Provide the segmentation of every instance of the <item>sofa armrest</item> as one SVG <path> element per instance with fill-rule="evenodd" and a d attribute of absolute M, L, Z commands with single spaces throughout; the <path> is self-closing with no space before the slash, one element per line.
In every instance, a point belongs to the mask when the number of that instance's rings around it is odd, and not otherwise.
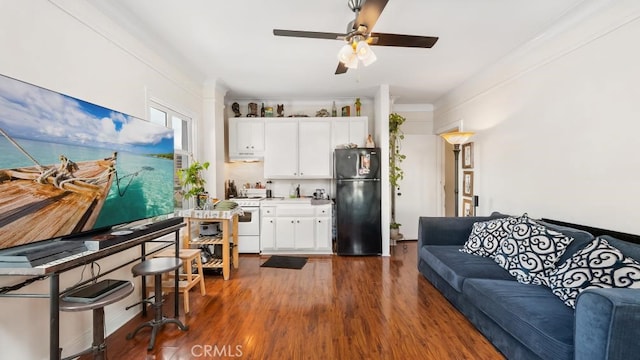
<path fill-rule="evenodd" d="M 467 240 L 472 229 L 474 223 L 494 219 L 500 217 L 504 217 L 507 215 L 494 215 L 486 217 L 419 217 L 418 242 L 418 249 L 425 245 L 463 245 Z"/>
<path fill-rule="evenodd" d="M 588 289 L 579 295 L 576 304 L 575 329 L 575 360 L 590 359 L 598 359 L 617 360 L 637 358 L 640 353 L 640 289 L 616 288 L 618 289 Z"/>

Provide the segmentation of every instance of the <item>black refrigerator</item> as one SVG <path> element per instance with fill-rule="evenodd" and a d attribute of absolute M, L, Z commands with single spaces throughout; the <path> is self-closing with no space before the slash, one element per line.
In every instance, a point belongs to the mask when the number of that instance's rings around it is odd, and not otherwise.
<path fill-rule="evenodd" d="M 336 149 L 334 153 L 334 176 L 336 188 L 336 209 L 337 251 L 338 255 L 378 255 L 382 253 L 381 214 L 380 148 L 353 148 L 351 149 Z"/>

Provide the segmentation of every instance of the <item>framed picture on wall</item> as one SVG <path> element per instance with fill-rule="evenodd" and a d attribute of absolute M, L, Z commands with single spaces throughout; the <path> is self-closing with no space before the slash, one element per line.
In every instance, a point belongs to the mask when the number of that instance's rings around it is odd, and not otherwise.
<path fill-rule="evenodd" d="M 464 171 L 463 174 L 463 196 L 467 196 L 472 197 L 473 195 L 473 172 L 471 171 Z"/>
<path fill-rule="evenodd" d="M 473 202 L 471 199 L 463 198 L 463 208 L 462 206 L 463 211 L 462 212 L 464 217 L 474 216 L 474 211 Z"/>
<path fill-rule="evenodd" d="M 470 169 L 473 168 L 473 142 L 471 142 L 462 145 L 462 168 L 466 169 Z"/>

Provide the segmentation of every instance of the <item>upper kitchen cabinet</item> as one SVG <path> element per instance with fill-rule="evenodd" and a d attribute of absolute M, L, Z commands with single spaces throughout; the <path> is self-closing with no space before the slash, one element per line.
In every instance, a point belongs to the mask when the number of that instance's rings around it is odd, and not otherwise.
<path fill-rule="evenodd" d="M 229 118 L 229 158 L 231 161 L 238 160 L 244 161 L 251 160 L 260 160 L 264 157 L 265 149 L 265 118 Z"/>
<path fill-rule="evenodd" d="M 265 123 L 265 144 L 264 177 L 270 179 L 283 179 L 300 178 L 319 179 L 332 177 L 331 164 L 332 151 L 331 142 L 332 137 L 331 133 L 332 125 L 331 120 L 327 118 L 313 118 L 293 119 L 267 119 Z"/>
<path fill-rule="evenodd" d="M 334 118 L 332 125 L 332 133 L 331 148 L 333 149 L 348 144 L 357 144 L 358 147 L 364 147 L 365 145 L 368 134 L 368 117 L 344 117 L 342 118 Z"/>

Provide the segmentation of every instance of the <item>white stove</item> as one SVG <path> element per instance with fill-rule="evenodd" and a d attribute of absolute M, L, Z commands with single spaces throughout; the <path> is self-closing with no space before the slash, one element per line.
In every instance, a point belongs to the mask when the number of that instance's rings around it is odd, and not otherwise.
<path fill-rule="evenodd" d="M 229 199 L 230 200 L 236 202 L 243 210 L 244 215 L 238 217 L 238 249 L 239 253 L 260 253 L 260 202 L 266 197 L 260 196 L 256 197 L 240 197 Z"/>

